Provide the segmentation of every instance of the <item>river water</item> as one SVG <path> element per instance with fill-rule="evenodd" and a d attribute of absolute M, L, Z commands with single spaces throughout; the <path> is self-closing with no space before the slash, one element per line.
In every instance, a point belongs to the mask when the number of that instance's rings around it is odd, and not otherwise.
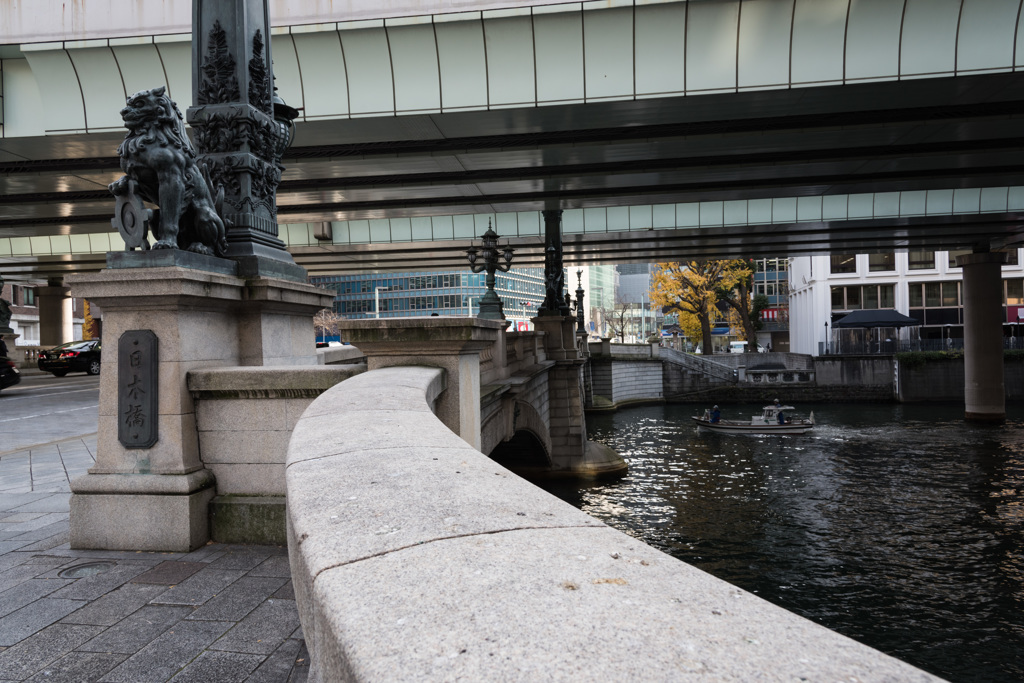
<path fill-rule="evenodd" d="M 630 463 L 628 476 L 575 489 L 548 485 L 547 489 L 605 522 L 703 570 L 832 629 L 952 681 L 1024 681 L 1024 405 L 1009 405 L 1007 423 L 999 428 L 965 425 L 962 405 L 857 405 L 797 405 L 800 417 L 813 409 L 818 426 L 806 436 L 731 436 L 697 433 L 689 418 L 704 407 L 672 405 L 624 409 L 610 415 L 588 416 L 589 437 L 615 448 Z M 756 406 L 723 406 L 723 418 L 745 418 L 761 410 Z"/>

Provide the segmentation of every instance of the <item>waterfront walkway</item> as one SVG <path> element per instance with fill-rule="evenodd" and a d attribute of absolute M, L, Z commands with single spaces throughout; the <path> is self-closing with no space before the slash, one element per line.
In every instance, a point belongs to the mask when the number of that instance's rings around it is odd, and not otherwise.
<path fill-rule="evenodd" d="M 70 479 L 84 473 L 94 462 L 96 434 L 52 441 L 41 430 L 46 428 L 26 420 L 24 429 L 38 435 L 41 444 L 7 451 L 0 441 L 0 683 L 11 681 L 81 683 L 87 681 L 136 683 L 169 681 L 297 683 L 306 681 L 308 661 L 293 595 L 286 547 L 240 546 L 211 543 L 191 553 L 124 552 L 71 549 L 68 544 Z"/>

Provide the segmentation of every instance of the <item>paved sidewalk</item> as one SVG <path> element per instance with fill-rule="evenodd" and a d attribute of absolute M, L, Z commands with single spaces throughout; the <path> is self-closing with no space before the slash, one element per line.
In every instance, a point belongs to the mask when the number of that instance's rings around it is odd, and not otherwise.
<path fill-rule="evenodd" d="M 286 548 L 209 544 L 191 553 L 124 552 L 69 549 L 69 479 L 84 473 L 94 460 L 96 434 L 7 453 L 0 451 L 0 683 L 11 681 L 82 683 L 89 681 L 135 683 L 171 681 L 296 683 L 306 681 L 308 661 L 292 591 Z"/>

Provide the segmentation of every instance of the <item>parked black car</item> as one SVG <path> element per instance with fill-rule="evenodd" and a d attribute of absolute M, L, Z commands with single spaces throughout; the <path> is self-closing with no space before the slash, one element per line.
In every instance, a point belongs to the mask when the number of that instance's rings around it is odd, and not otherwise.
<path fill-rule="evenodd" d="M 21 380 L 21 376 L 19 371 L 14 362 L 4 357 L 0 357 L 0 390 L 18 384 Z"/>
<path fill-rule="evenodd" d="M 49 372 L 58 377 L 63 377 L 69 372 L 86 372 L 91 375 L 99 375 L 101 368 L 101 344 L 99 340 L 69 342 L 40 353 L 37 363 L 39 369 L 45 372 Z"/>

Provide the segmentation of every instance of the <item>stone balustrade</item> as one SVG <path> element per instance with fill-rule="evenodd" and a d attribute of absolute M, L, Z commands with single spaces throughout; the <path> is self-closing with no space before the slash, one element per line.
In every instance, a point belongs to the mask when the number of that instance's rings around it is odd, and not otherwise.
<path fill-rule="evenodd" d="M 744 381 L 757 385 L 804 384 L 809 385 L 813 385 L 815 381 L 815 375 L 813 371 L 802 370 L 798 371 L 782 369 L 760 369 L 756 370 L 746 370 L 744 374 Z"/>
<path fill-rule="evenodd" d="M 532 331 L 525 332 L 510 332 L 505 335 L 506 357 L 506 365 L 509 375 L 514 375 L 528 368 L 532 368 L 545 359 L 542 342 L 543 338 L 543 333 Z"/>
<path fill-rule="evenodd" d="M 445 368 L 393 366 L 353 376 L 317 397 L 297 422 L 288 449 L 286 472 L 289 548 L 295 592 L 311 662 L 309 681 L 572 680 L 691 680 L 714 681 L 789 680 L 929 681 L 938 679 L 775 606 L 677 560 L 603 524 L 503 469 L 450 430 L 434 413 L 446 388 Z"/>

